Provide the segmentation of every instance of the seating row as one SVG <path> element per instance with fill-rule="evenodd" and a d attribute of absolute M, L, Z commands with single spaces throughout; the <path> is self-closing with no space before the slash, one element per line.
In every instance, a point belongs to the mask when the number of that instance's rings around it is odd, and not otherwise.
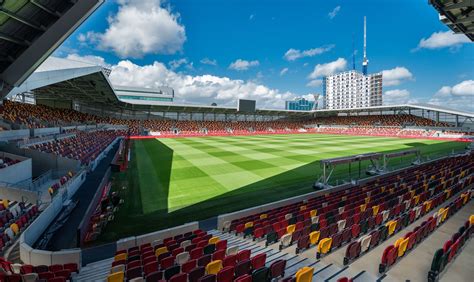
<path fill-rule="evenodd" d="M 50 266 L 42 265 L 35 266 L 24 264 L 12 263 L 0 257 L 0 281 L 17 282 L 21 282 L 38 281 L 38 279 L 50 282 L 66 282 L 67 280 L 71 281 L 72 277 L 72 273 L 79 273 L 78 265 L 74 263 L 60 264 L 55 264 Z"/>
<path fill-rule="evenodd" d="M 0 205 L 0 253 L 4 251 L 6 247 L 10 246 L 13 242 L 33 221 L 40 213 L 38 207 L 35 205 L 30 204 L 26 204 L 22 202 L 15 202 L 17 201 L 9 202 L 8 200 L 4 199 Z"/>

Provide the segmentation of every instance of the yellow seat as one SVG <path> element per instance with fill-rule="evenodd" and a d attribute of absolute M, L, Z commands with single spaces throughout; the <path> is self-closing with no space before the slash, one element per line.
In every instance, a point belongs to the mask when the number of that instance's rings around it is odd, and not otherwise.
<path fill-rule="evenodd" d="M 376 216 L 378 213 L 380 207 L 378 206 L 380 205 L 377 205 L 372 207 L 373 212 L 373 216 Z"/>
<path fill-rule="evenodd" d="M 451 194 L 451 189 L 448 189 L 444 191 L 446 194 L 446 198 L 450 198 Z"/>
<path fill-rule="evenodd" d="M 310 244 L 312 245 L 316 245 L 318 243 L 320 235 L 320 231 L 314 231 L 309 234 L 310 240 Z"/>
<path fill-rule="evenodd" d="M 207 264 L 206 269 L 206 273 L 208 274 L 212 274 L 216 275 L 223 267 L 222 261 L 220 260 L 214 260 L 216 261 L 211 261 L 211 262 Z"/>
<path fill-rule="evenodd" d="M 306 210 L 307 206 L 306 208 L 306 205 L 302 205 L 301 207 L 300 205 L 300 211 L 302 211 Z"/>
<path fill-rule="evenodd" d="M 318 245 L 318 247 L 317 252 L 320 254 L 324 254 L 329 252 L 331 248 L 332 242 L 332 238 L 324 238 L 322 239 L 321 239 Z"/>
<path fill-rule="evenodd" d="M 414 197 L 415 201 L 415 205 L 417 205 L 420 199 L 420 195 L 417 195 Z"/>
<path fill-rule="evenodd" d="M 388 229 L 388 234 L 389 236 L 393 234 L 397 225 L 397 221 L 393 220 L 392 220 L 388 222 L 387 223 L 386 225 Z"/>
<path fill-rule="evenodd" d="M 290 224 L 292 225 L 288 225 L 286 229 L 287 230 L 287 234 L 291 234 L 295 231 L 296 227 L 296 225 L 294 224 Z"/>
<path fill-rule="evenodd" d="M 15 223 L 14 223 L 10 225 L 10 229 L 14 232 L 15 235 L 18 235 L 19 231 L 20 231 L 18 225 Z"/>
<path fill-rule="evenodd" d="M 127 253 L 122 253 L 120 254 L 119 254 L 114 257 L 114 261 L 126 260 L 127 258 Z"/>
<path fill-rule="evenodd" d="M 382 186 L 380 192 L 381 190 L 381 193 L 385 192 L 385 188 L 386 190 L 385 186 Z"/>
<path fill-rule="evenodd" d="M 430 199 L 429 201 L 425 201 L 424 205 L 426 206 L 426 211 L 429 211 L 431 207 L 432 202 Z"/>
<path fill-rule="evenodd" d="M 295 277 L 296 275 L 296 282 L 311 282 L 313 277 L 314 268 L 305 266 L 297 271 Z"/>
<path fill-rule="evenodd" d="M 215 244 L 219 241 L 220 241 L 219 237 L 215 236 L 213 237 L 211 237 L 208 242 L 210 244 Z"/>
<path fill-rule="evenodd" d="M 266 214 L 261 214 L 260 217 L 260 219 L 265 219 L 269 216 Z"/>
<path fill-rule="evenodd" d="M 167 247 L 161 247 L 157 249 L 156 249 L 155 253 L 156 257 L 157 257 L 162 254 L 168 252 L 168 251 Z"/>
<path fill-rule="evenodd" d="M 469 199 L 469 192 L 466 193 L 462 195 L 464 195 L 463 200 L 463 204 L 465 205 Z"/>
<path fill-rule="evenodd" d="M 396 240 L 394 244 L 395 247 L 399 247 L 399 246 L 402 242 L 404 239 L 405 238 L 400 238 Z"/>
<path fill-rule="evenodd" d="M 366 206 L 368 206 L 366 204 L 362 204 L 358 207 L 360 207 L 360 211 L 363 212 L 366 210 Z"/>
<path fill-rule="evenodd" d="M 442 218 L 442 222 L 444 222 L 447 217 L 449 209 L 449 207 L 445 208 L 443 211 Z"/>
<path fill-rule="evenodd" d="M 474 215 L 471 215 L 469 218 L 470 225 L 474 225 Z"/>
<path fill-rule="evenodd" d="M 123 282 L 124 280 L 124 272 L 120 271 L 121 272 L 116 272 L 112 274 L 110 274 L 107 278 L 107 282 Z"/>
<path fill-rule="evenodd" d="M 313 209 L 315 210 L 311 210 L 310 213 L 310 217 L 313 217 L 317 215 L 317 210 Z"/>
<path fill-rule="evenodd" d="M 410 238 L 405 238 L 407 239 L 402 239 L 402 240 L 398 247 L 398 257 L 399 257 L 403 256 L 407 248 L 408 243 L 409 239 Z"/>
<path fill-rule="evenodd" d="M 3 199 L 0 203 L 2 203 L 5 208 L 7 209 L 9 206 L 9 201 L 7 199 Z"/>
<path fill-rule="evenodd" d="M 245 229 L 252 227 L 253 227 L 253 222 L 249 222 L 245 223 Z"/>
<path fill-rule="evenodd" d="M 365 198 L 365 204 L 368 204 L 370 201 L 371 197 L 369 196 Z"/>
<path fill-rule="evenodd" d="M 410 197 L 412 197 L 412 199 L 415 195 L 415 190 L 410 190 Z"/>

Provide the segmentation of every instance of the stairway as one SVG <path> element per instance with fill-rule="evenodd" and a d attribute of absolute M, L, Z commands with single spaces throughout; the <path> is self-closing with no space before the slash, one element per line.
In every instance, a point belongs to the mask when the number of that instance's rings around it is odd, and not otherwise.
<path fill-rule="evenodd" d="M 113 260 L 113 258 L 108 258 L 110 259 L 102 260 L 97 262 L 91 263 L 81 268 L 80 272 L 74 279 L 74 281 L 88 282 L 91 281 L 105 281 L 109 273 Z"/>

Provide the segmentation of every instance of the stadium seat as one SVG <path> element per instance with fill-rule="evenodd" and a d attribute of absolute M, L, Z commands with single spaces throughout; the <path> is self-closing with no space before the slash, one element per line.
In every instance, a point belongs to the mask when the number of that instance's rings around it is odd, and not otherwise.
<path fill-rule="evenodd" d="M 207 274 L 209 275 L 206 275 L 198 279 L 199 282 L 216 282 L 216 275 L 212 274 Z"/>
<path fill-rule="evenodd" d="M 107 278 L 107 282 L 123 282 L 124 280 L 124 272 L 114 272 L 116 273 L 110 274 Z"/>
<path fill-rule="evenodd" d="M 207 264 L 206 269 L 206 273 L 209 274 L 213 274 L 217 275 L 217 274 L 223 267 L 222 261 L 221 260 L 217 260 L 215 261 L 211 261 L 211 262 Z"/>
<path fill-rule="evenodd" d="M 217 281 L 220 282 L 232 282 L 234 277 L 234 267 L 232 267 L 228 266 L 230 267 L 225 267 L 220 270 L 217 275 Z"/>
<path fill-rule="evenodd" d="M 250 274 L 251 268 L 251 262 L 249 259 L 245 259 L 247 260 L 240 261 L 236 264 L 235 269 L 235 276 L 237 277 L 241 276 L 245 274 Z"/>
<path fill-rule="evenodd" d="M 261 267 L 253 271 L 252 276 L 252 282 L 267 282 L 269 279 L 269 268 L 265 267 Z"/>
<path fill-rule="evenodd" d="M 317 257 L 322 256 L 320 255 L 325 254 L 329 252 L 331 248 L 332 240 L 332 238 L 324 238 L 319 242 L 317 250 Z"/>
<path fill-rule="evenodd" d="M 202 277 L 205 275 L 205 267 L 199 266 L 189 272 L 188 278 L 189 282 L 196 282 Z"/>
<path fill-rule="evenodd" d="M 314 268 L 310 267 L 303 267 L 297 271 L 295 275 L 296 279 L 296 282 L 311 282 L 313 277 Z"/>
<path fill-rule="evenodd" d="M 254 256 L 251 260 L 252 269 L 258 269 L 264 267 L 266 262 L 266 253 L 262 253 Z"/>
<path fill-rule="evenodd" d="M 248 274 L 246 274 L 241 276 L 240 276 L 235 279 L 234 282 L 252 282 L 252 276 Z"/>

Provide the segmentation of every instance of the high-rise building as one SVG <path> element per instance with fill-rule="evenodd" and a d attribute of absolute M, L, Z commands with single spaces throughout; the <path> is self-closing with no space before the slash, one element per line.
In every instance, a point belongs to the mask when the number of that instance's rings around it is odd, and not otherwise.
<path fill-rule="evenodd" d="M 315 105 L 315 101 L 306 100 L 305 98 L 301 97 L 299 98 L 294 98 L 296 99 L 290 101 L 286 101 L 285 105 L 285 109 L 288 110 L 289 110 L 310 111 L 314 109 Z"/>
<path fill-rule="evenodd" d="M 365 75 L 354 70 L 343 72 L 328 76 L 323 79 L 323 87 L 325 95 L 325 103 L 326 109 L 344 109 L 357 108 L 382 105 L 382 73 L 378 73 Z"/>

